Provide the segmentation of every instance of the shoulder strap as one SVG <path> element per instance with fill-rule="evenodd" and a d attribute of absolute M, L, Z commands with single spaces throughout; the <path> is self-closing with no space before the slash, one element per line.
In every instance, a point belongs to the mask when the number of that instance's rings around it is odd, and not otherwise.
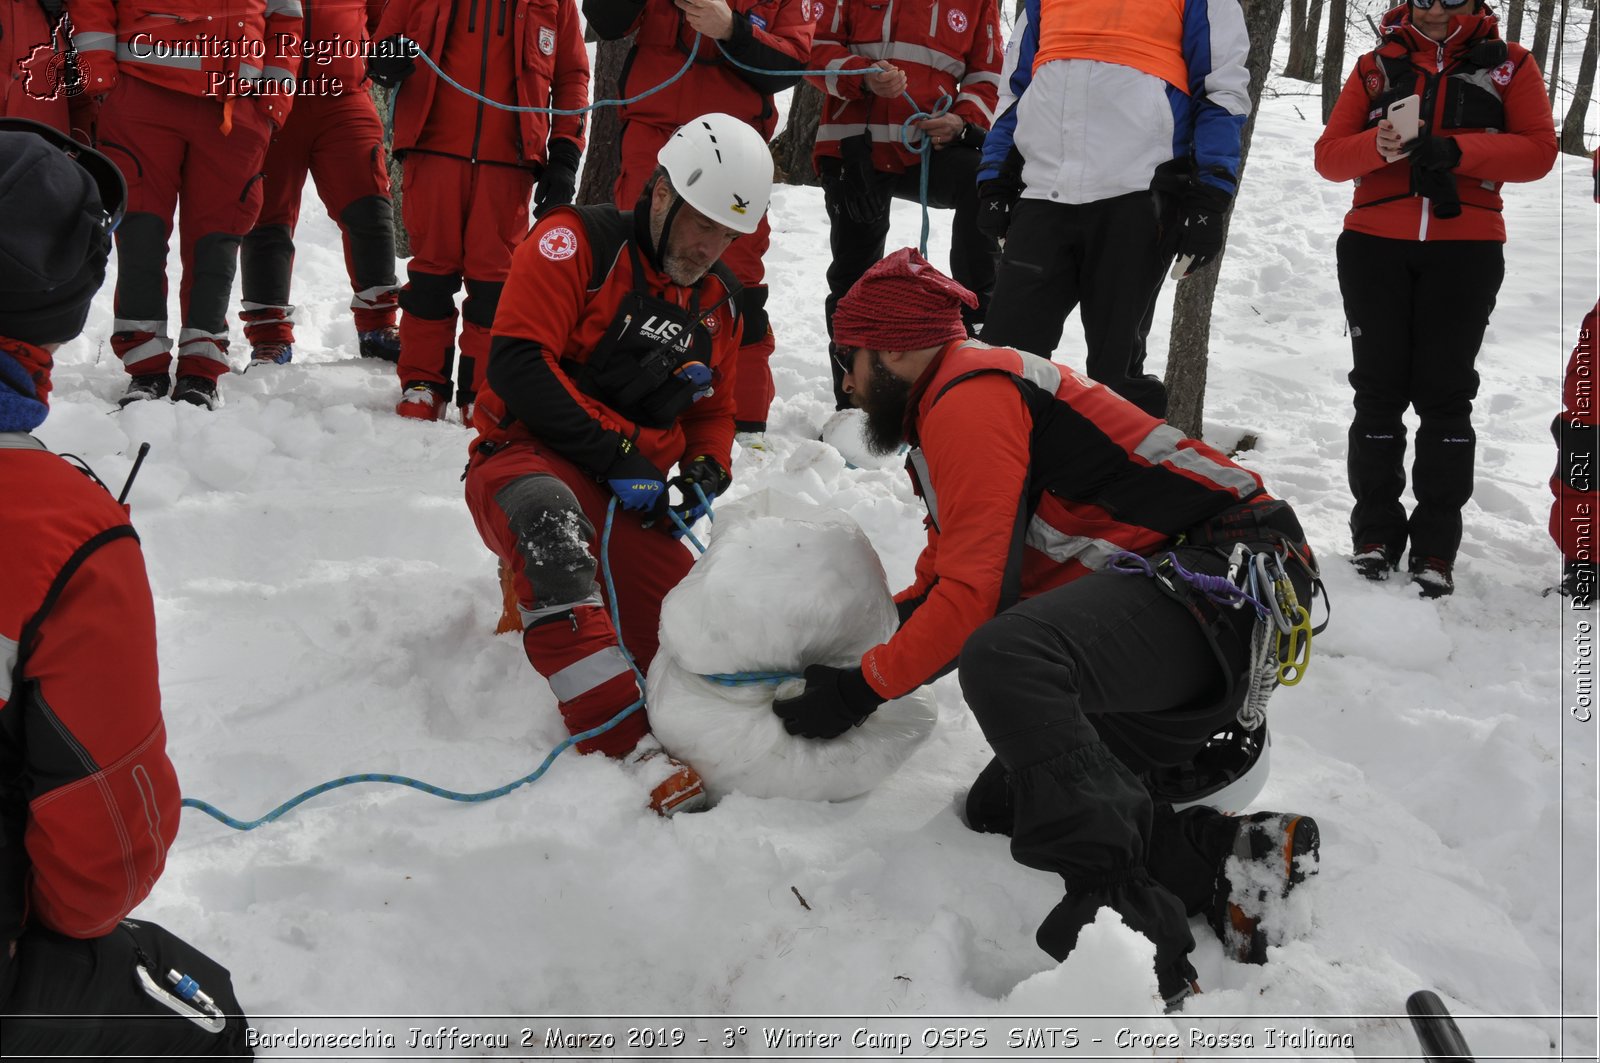
<path fill-rule="evenodd" d="M 601 288 L 612 271 L 622 250 L 629 245 L 632 228 L 632 212 L 623 212 L 608 204 L 593 204 L 569 208 L 576 213 L 590 243 L 593 263 L 588 289 L 592 293 Z"/>

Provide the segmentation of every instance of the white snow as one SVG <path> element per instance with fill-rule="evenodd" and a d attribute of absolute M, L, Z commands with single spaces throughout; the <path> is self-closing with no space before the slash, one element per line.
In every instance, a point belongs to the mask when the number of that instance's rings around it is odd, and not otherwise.
<path fill-rule="evenodd" d="M 1202 993 L 1170 1020 L 1154 1004 L 1148 945 L 1104 912 L 1065 965 L 1052 964 L 1032 940 L 1061 883 L 1011 862 L 1005 839 L 966 831 L 952 806 L 989 754 L 952 677 L 935 684 L 938 727 L 900 770 L 866 796 L 837 804 L 731 795 L 709 813 L 659 821 L 617 763 L 565 753 L 540 781 L 489 804 L 460 805 L 389 785 L 340 788 L 247 835 L 188 810 L 164 877 L 137 915 L 164 923 L 232 967 L 239 997 L 263 1034 L 384 1029 L 406 1051 L 409 1027 L 511 1034 L 572 1033 L 627 1027 L 560 1015 L 710 1016 L 638 1022 L 693 1031 L 677 1054 L 781 1054 L 761 1028 L 841 1032 L 837 1054 L 891 1055 L 902 1031 L 912 1056 L 973 1050 L 921 1042 L 923 1028 L 983 1028 L 989 1055 L 1041 1053 L 1007 1044 L 1010 1029 L 1079 1026 L 1085 1048 L 1122 1058 L 1410 1056 L 1417 1050 L 1401 1007 L 1412 989 L 1435 987 L 1452 1007 L 1479 1057 L 1594 1058 L 1596 995 L 1596 724 L 1574 720 L 1576 667 L 1593 668 L 1593 633 L 1553 595 L 1560 560 L 1545 531 L 1560 373 L 1596 287 L 1596 219 L 1586 161 L 1564 156 L 1546 180 L 1506 190 L 1508 273 L 1480 359 L 1478 479 L 1452 599 L 1423 603 L 1403 581 L 1370 586 L 1348 572 L 1344 464 L 1350 368 L 1332 252 L 1351 190 L 1316 177 L 1310 148 L 1320 130 L 1315 87 L 1275 79 L 1259 121 L 1216 302 L 1206 435 L 1260 440 L 1243 459 L 1296 506 L 1322 558 L 1335 612 L 1304 683 L 1273 698 L 1274 772 L 1257 806 L 1313 814 L 1323 829 L 1321 873 L 1304 888 L 1296 938 L 1272 950 L 1266 967 L 1234 965 L 1202 922 L 1194 923 Z M 61 351 L 46 442 L 82 456 L 118 488 L 140 441 L 154 446 L 131 497 L 156 600 L 169 746 L 185 791 L 247 819 L 322 781 L 356 772 L 398 772 L 458 790 L 486 790 L 528 773 L 565 735 L 550 694 L 513 637 L 491 636 L 501 606 L 494 565 L 461 501 L 466 430 L 396 418 L 397 381 L 389 367 L 357 359 L 337 230 L 310 198 L 299 229 L 295 298 L 301 309 L 294 363 L 226 377 L 218 412 L 162 403 L 115 411 L 125 378 L 109 351 L 111 285 L 96 300 L 85 337 Z M 828 230 L 817 189 L 781 187 L 774 197 L 775 252 L 769 256 L 778 390 L 766 452 L 738 455 L 733 499 L 768 488 L 850 514 L 877 548 L 893 588 L 907 584 L 922 536 L 920 507 L 897 466 L 853 468 L 818 436 L 832 412 L 821 310 Z M 1266 1029 L 1352 1035 L 1355 1049 L 1269 1047 Z M 1252 1035 L 1254 1048 L 1189 1047 L 1190 1030 Z M 916 209 L 899 206 L 889 248 L 916 242 Z M 817 575 L 772 557 L 794 596 L 804 598 Z M 1082 365 L 1082 333 L 1072 320 L 1059 359 Z M 935 212 L 932 259 L 943 265 L 949 216 Z M 1586 12 L 1574 8 L 1567 69 L 1575 69 Z M 1118 1027 L 1135 1028 L 1146 1047 L 1113 1049 Z M 288 1047 L 265 1055 L 354 1055 Z M 1167 335 L 1171 284 L 1153 336 Z M 851 1049 L 856 1028 L 883 1043 Z M 1367 37 L 1352 28 L 1349 62 Z M 1151 1046 L 1176 1032 L 1182 1050 Z"/>

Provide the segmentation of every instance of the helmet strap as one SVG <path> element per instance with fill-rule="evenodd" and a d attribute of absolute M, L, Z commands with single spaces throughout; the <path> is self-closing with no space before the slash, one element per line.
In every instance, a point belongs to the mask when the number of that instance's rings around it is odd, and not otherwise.
<path fill-rule="evenodd" d="M 658 241 L 645 240 L 646 257 L 657 272 L 664 272 L 665 250 L 669 243 L 671 229 L 674 221 L 684 202 L 683 198 L 673 189 L 671 202 L 666 212 Z M 662 178 L 658 177 L 647 183 L 641 197 L 643 202 L 636 210 L 642 209 L 646 219 L 645 234 L 650 234 L 648 221 L 653 205 L 653 195 L 656 184 Z"/>

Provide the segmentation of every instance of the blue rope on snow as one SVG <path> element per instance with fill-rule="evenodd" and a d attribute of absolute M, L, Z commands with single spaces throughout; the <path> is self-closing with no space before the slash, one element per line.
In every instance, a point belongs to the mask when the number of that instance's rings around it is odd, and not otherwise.
<path fill-rule="evenodd" d="M 645 699 L 642 695 L 638 700 L 603 724 L 567 738 L 549 752 L 536 770 L 514 781 L 493 789 L 479 792 L 463 792 L 446 789 L 406 776 L 377 773 L 353 774 L 321 784 L 306 790 L 254 820 L 242 821 L 223 812 L 206 801 L 184 797 L 180 806 L 198 809 L 234 830 L 248 831 L 276 820 L 301 804 L 319 795 L 344 786 L 372 782 L 408 786 L 434 796 L 458 802 L 477 803 L 501 797 L 540 778 L 560 754 L 577 743 L 604 734 L 645 705 Z M 645 679 L 622 641 L 620 617 L 609 561 L 609 545 L 617 502 L 614 497 L 609 503 L 602 539 L 601 560 L 613 624 L 617 634 L 619 647 L 638 681 L 641 692 L 645 689 Z"/>

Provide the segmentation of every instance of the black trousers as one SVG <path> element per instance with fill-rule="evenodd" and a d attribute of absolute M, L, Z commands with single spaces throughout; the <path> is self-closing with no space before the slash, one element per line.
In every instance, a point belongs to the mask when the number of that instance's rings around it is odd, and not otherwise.
<path fill-rule="evenodd" d="M 1407 241 L 1345 231 L 1337 242 L 1338 277 L 1352 340 L 1354 415 L 1349 432 L 1348 473 L 1354 505 L 1349 523 L 1355 548 L 1379 544 L 1398 562 L 1409 541 L 1412 556 L 1454 561 L 1462 535 L 1461 511 L 1473 490 L 1476 439 L 1470 416 L 1480 380 L 1474 366 L 1504 273 L 1503 245 L 1494 241 Z M 1406 428 L 1401 418 L 1409 405 L 1420 418 L 1411 474 L 1417 505 L 1408 520 L 1401 497 L 1405 487 Z"/>
<path fill-rule="evenodd" d="M 1179 230 L 1175 200 L 1144 190 L 1082 205 L 1023 198 L 1015 207 L 996 276 L 995 287 L 982 334 L 983 341 L 1050 357 L 1059 345 L 1067 316 L 1078 307 L 1087 346 L 1086 373 L 1155 417 L 1165 417 L 1167 397 L 1162 381 L 1145 373 L 1147 339 L 1162 281 L 1175 256 Z"/>
<path fill-rule="evenodd" d="M 1037 930 L 1039 946 L 1062 960 L 1100 907 L 1108 905 L 1156 944 L 1156 969 L 1164 995 L 1177 990 L 1193 974 L 1185 955 L 1195 946 L 1186 917 L 1204 911 L 1234 833 L 1233 822 L 1208 808 L 1173 816 L 1169 805 L 1158 810 L 1136 772 L 1157 763 L 1182 763 L 1235 713 L 1227 677 L 1247 668 L 1251 610 L 1224 611 L 1215 650 L 1196 615 L 1147 577 L 1099 571 L 1011 608 L 978 629 L 963 648 L 958 671 L 963 693 L 1011 782 L 1013 857 L 1023 865 L 1059 873 L 1067 894 Z M 1226 572 L 1226 559 L 1208 550 L 1177 550 L 1184 567 L 1214 575 Z"/>
<path fill-rule="evenodd" d="M 978 230 L 976 175 L 981 159 L 978 150 L 957 145 L 930 153 L 928 199 L 930 207 L 955 210 L 949 259 L 950 275 L 979 298 L 976 310 L 962 310 L 969 333 L 984 322 L 995 279 L 996 243 Z M 825 191 L 825 205 L 830 221 L 831 262 L 826 274 L 829 292 L 825 302 L 825 319 L 831 337 L 833 312 L 839 301 L 870 267 L 883 258 L 890 225 L 889 205 L 894 198 L 920 203 L 920 165 L 898 174 L 879 172 L 875 189 L 883 205 L 881 222 L 862 226 L 843 217 L 834 198 Z M 830 357 L 837 409 L 852 408 L 842 389 L 843 372 Z"/>
<path fill-rule="evenodd" d="M 245 1039 L 248 1021 L 242 1013 L 226 969 L 157 924 L 127 920 L 102 938 L 77 940 L 34 926 L 19 939 L 13 965 L 13 988 L 0 1007 L 0 1054 L 10 1057 L 30 1055 L 151 1058 L 174 1056 L 237 1058 L 254 1056 Z M 211 1033 L 150 997 L 139 984 L 135 970 L 142 962 L 161 985 L 168 986 L 166 975 L 172 968 L 193 978 L 229 1018 L 221 1033 Z"/>

